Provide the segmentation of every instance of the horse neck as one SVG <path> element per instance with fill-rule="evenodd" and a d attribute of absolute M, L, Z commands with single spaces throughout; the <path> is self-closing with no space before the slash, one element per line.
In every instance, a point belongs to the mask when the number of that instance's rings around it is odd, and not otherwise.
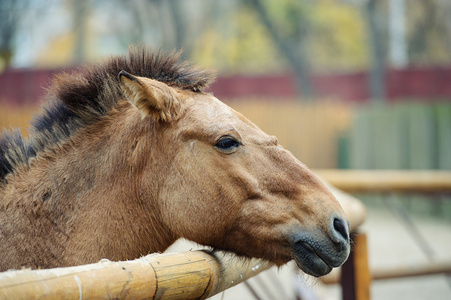
<path fill-rule="evenodd" d="M 64 244 L 64 256 L 74 259 L 66 259 L 65 264 L 75 264 L 98 260 L 104 257 L 115 260 L 130 259 L 153 252 L 164 251 L 176 238 L 160 219 L 157 194 L 158 188 L 158 178 L 161 174 L 161 170 L 149 171 L 149 166 L 155 165 L 152 159 L 152 140 L 155 133 L 153 127 L 141 121 L 139 113 L 129 108 L 123 108 L 121 112 L 114 114 L 91 127 L 81 129 L 72 140 L 54 153 L 43 155 L 35 161 L 29 171 L 18 175 L 15 193 L 23 194 L 22 200 L 29 204 L 23 207 L 29 210 L 40 210 L 45 213 L 34 214 L 37 223 L 42 222 L 42 228 L 57 226 L 60 239 L 57 243 Z M 45 214 L 46 220 L 41 220 Z"/>

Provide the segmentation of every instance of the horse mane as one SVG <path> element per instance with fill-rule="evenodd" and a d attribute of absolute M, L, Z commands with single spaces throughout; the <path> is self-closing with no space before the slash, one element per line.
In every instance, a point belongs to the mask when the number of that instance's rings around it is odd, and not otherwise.
<path fill-rule="evenodd" d="M 202 92 L 215 78 L 213 72 L 198 69 L 187 62 L 179 62 L 181 52 L 172 52 L 167 55 L 161 51 L 154 51 L 142 45 L 129 47 L 129 55 L 113 56 L 102 64 L 85 66 L 69 73 L 65 72 L 56 75 L 44 99 L 48 101 L 43 108 L 43 112 L 32 121 L 28 140 L 24 140 L 18 130 L 0 135 L 0 183 L 6 183 L 6 175 L 13 172 L 18 165 L 28 165 L 31 158 L 35 157 L 40 152 L 54 148 L 70 138 L 77 130 L 97 122 L 117 105 L 118 101 L 124 98 L 117 75 L 122 70 L 134 75 L 154 79 L 175 87 L 196 92 Z"/>

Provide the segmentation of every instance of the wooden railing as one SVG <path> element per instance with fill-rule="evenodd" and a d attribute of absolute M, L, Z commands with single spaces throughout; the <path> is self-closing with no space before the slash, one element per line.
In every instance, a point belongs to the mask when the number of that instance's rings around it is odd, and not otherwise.
<path fill-rule="evenodd" d="M 430 192 L 445 191 L 451 191 L 451 171 L 427 170 L 333 170 L 324 169 L 314 171 L 322 178 L 337 188 L 347 192 Z"/>
<path fill-rule="evenodd" d="M 212 296 L 249 278 L 272 266 L 268 263 L 257 259 L 248 260 L 220 252 L 192 251 L 175 254 L 154 254 L 130 261 L 115 262 L 104 260 L 93 264 L 71 267 L 40 270 L 27 270 L 9 271 L 0 273 L 0 299 L 95 299 L 99 298 L 120 299 L 204 299 Z"/>

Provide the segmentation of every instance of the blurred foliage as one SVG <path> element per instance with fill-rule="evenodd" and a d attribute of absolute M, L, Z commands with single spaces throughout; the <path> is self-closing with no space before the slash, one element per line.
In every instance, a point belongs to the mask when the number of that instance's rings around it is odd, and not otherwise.
<path fill-rule="evenodd" d="M 18 23 L 20 16 L 20 12 L 24 10 L 27 4 L 27 0 L 2 0 L 0 3 L 0 71 L 4 68 L 10 65 L 11 61 L 14 51 L 13 40 L 15 35 L 17 31 Z"/>
<path fill-rule="evenodd" d="M 275 20 L 281 36 L 294 37 L 299 35 L 299 30 L 307 31 L 309 43 L 307 48 L 309 52 L 309 58 L 314 70 L 353 70 L 368 67 L 367 48 L 367 43 L 365 43 L 365 27 L 359 11 L 358 7 L 332 0 L 310 1 L 296 1 L 292 0 L 280 1 L 270 1 L 266 0 L 264 4 Z M 282 55 L 278 51 L 273 41 L 251 7 L 241 3 L 238 9 L 229 12 L 230 16 L 224 17 L 229 20 L 227 32 L 223 33 L 224 28 L 210 27 L 201 37 L 198 43 L 205 46 L 195 49 L 193 60 L 203 65 L 217 67 L 223 72 L 236 72 L 240 73 L 253 72 L 262 73 L 270 71 L 272 73 L 286 70 L 289 65 Z M 309 19 L 300 23 L 310 28 L 301 28 L 298 21 L 300 17 Z"/>
<path fill-rule="evenodd" d="M 408 31 L 407 34 L 410 63 L 415 65 L 436 64 L 434 65 L 450 64 L 451 58 L 451 1 L 435 0 L 424 1 L 420 0 L 409 0 L 407 8 L 407 27 Z"/>
<path fill-rule="evenodd" d="M 244 6 L 237 10 L 229 12 L 230 16 L 224 16 L 229 20 L 227 29 L 212 26 L 201 36 L 198 42 L 202 47 L 195 48 L 192 59 L 197 63 L 204 66 L 218 68 L 223 73 L 246 73 L 250 72 L 254 73 L 274 72 L 285 70 L 287 67 L 282 58 L 278 53 L 273 41 L 271 40 L 262 24 L 258 22 L 257 16 L 249 7 Z"/>
<path fill-rule="evenodd" d="M 307 46 L 308 56 L 312 70 L 340 70 L 342 71 L 360 69 L 368 67 L 368 48 L 365 36 L 365 23 L 362 17 L 359 6 L 335 0 L 301 1 L 292 0 L 278 1 L 266 0 L 265 2 L 267 9 L 276 20 L 281 35 L 295 37 L 301 35 L 302 30 L 307 36 L 308 45 Z"/>
<path fill-rule="evenodd" d="M 312 10 L 314 22 L 311 45 L 310 45 L 312 65 L 321 70 L 326 70 L 330 69 L 337 70 L 363 69 L 368 67 L 368 45 L 366 36 L 365 23 L 358 8 L 352 5 L 337 1 L 331 0 L 323 0 L 321 1 L 316 1 L 316 9 Z"/>
<path fill-rule="evenodd" d="M 94 60 L 109 54 L 125 52 L 129 44 L 141 41 L 156 48 L 171 49 L 178 46 L 184 49 L 184 56 L 204 66 L 217 69 L 222 73 L 278 73 L 290 69 L 293 65 L 280 50 L 248 0 L 135 0 L 131 1 L 109 0 L 73 0 L 51 1 L 29 0 L 1 0 L 0 5 L 0 18 L 1 45 L 0 65 L 9 63 L 12 55 L 12 63 L 21 66 L 51 66 L 75 63 L 77 54 L 85 60 Z M 270 15 L 280 36 L 295 39 L 302 36 L 306 44 L 297 50 L 305 53 L 309 71 L 320 72 L 361 70 L 369 68 L 369 41 L 366 16 L 363 7 L 365 1 L 343 0 L 260 0 Z M 410 65 L 442 65 L 451 63 L 451 2 L 442 0 L 405 0 L 406 12 L 406 40 Z M 383 47 L 388 53 L 389 41 L 389 0 L 380 0 L 378 7 L 382 25 Z M 85 12 L 81 20 L 76 16 L 81 5 Z M 78 22 L 85 22 L 83 30 L 78 30 L 81 26 Z M 82 48 L 74 49 L 82 43 Z"/>

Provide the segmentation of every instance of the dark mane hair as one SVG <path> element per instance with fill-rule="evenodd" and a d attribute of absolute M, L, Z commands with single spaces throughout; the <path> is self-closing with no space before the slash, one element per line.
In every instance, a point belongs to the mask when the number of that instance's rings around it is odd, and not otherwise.
<path fill-rule="evenodd" d="M 14 171 L 15 167 L 23 164 L 28 165 L 29 160 L 34 157 L 40 152 L 54 147 L 71 136 L 76 130 L 96 122 L 111 110 L 123 96 L 117 75 L 122 70 L 134 75 L 154 79 L 178 88 L 200 92 L 204 90 L 215 78 L 214 73 L 198 69 L 185 62 L 179 62 L 181 52 L 172 52 L 167 55 L 160 51 L 154 51 L 141 45 L 129 47 L 129 55 L 112 57 L 102 64 L 82 67 L 70 73 L 63 73 L 56 75 L 45 98 L 48 102 L 43 108 L 43 113 L 34 118 L 30 131 L 30 138 L 24 141 L 18 130 L 8 133 L 3 133 L 0 137 L 0 182 L 6 182 L 6 176 Z"/>

